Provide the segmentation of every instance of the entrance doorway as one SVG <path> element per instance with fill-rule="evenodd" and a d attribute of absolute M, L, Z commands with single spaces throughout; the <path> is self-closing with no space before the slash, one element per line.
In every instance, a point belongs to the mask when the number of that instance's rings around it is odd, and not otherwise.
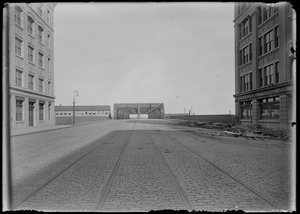
<path fill-rule="evenodd" d="M 34 102 L 29 102 L 29 126 L 34 126 Z"/>

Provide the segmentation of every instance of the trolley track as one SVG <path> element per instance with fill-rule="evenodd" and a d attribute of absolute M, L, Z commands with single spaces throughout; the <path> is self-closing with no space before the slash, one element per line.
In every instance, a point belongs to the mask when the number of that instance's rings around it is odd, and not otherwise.
<path fill-rule="evenodd" d="M 17 209 L 23 205 L 23 204 L 42 190 L 46 187 L 52 182 L 54 181 L 64 173 L 70 169 L 90 155 L 94 153 L 98 149 L 112 139 L 119 137 L 122 133 L 123 132 L 116 132 L 107 136 L 103 139 L 100 140 L 103 141 L 99 144 L 100 145 L 92 146 L 87 151 L 74 161 L 66 167 L 62 168 L 62 169 L 55 173 L 55 175 L 45 181 L 39 186 L 20 200 L 19 201 L 15 201 L 13 205 L 13 209 Z M 115 172 L 117 168 L 117 166 L 121 160 L 121 158 L 120 158 L 123 154 L 130 138 L 132 133 L 133 128 L 131 132 L 127 138 L 126 142 L 121 152 L 121 155 L 117 161 L 117 162 L 109 179 L 108 184 L 110 184 L 110 180 L 112 180 Z M 97 143 L 100 139 L 96 140 L 91 144 Z M 107 187 L 104 189 L 108 189 Z"/>
<path fill-rule="evenodd" d="M 110 190 L 115 176 L 121 162 L 127 147 L 130 141 L 129 141 L 132 135 L 133 129 L 134 131 L 135 125 L 131 132 L 129 136 L 126 140 L 125 145 L 124 145 L 117 161 L 107 182 L 105 186 L 101 192 L 101 197 L 98 203 L 95 208 L 96 211 L 101 211 L 105 202 L 107 196 Z M 136 126 L 136 123 L 135 124 Z"/>
<path fill-rule="evenodd" d="M 164 157 L 162 153 L 156 144 L 155 140 L 153 139 L 149 133 L 149 132 L 146 126 L 145 127 L 146 131 L 147 129 L 147 134 L 149 138 L 154 146 L 155 149 L 163 163 L 163 164 L 168 172 L 172 180 L 176 187 L 177 191 L 181 197 L 181 198 L 185 205 L 187 209 L 188 210 L 190 211 L 194 210 L 194 209 L 190 202 L 189 202 L 188 198 L 183 189 L 179 183 L 176 177 L 172 171 L 170 167 Z"/>
<path fill-rule="evenodd" d="M 173 142 L 175 142 L 182 147 L 195 155 L 199 158 L 215 168 L 219 171 L 226 175 L 226 176 L 230 178 L 244 187 L 257 196 L 270 205 L 276 210 L 280 210 L 280 208 L 274 203 L 266 197 L 261 194 L 248 185 L 246 184 L 242 181 L 234 176 L 230 173 L 220 167 L 219 166 L 208 159 L 204 157 L 198 153 L 182 143 L 178 141 L 178 139 L 168 135 L 162 131 L 158 133 L 163 133 L 163 135 L 168 137 L 168 138 L 172 139 Z"/>

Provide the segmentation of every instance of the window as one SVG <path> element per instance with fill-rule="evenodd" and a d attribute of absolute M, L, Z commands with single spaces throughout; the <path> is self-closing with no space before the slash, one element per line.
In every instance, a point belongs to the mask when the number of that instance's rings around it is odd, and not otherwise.
<path fill-rule="evenodd" d="M 20 56 L 22 56 L 22 40 L 18 39 L 20 38 L 15 38 L 15 53 Z"/>
<path fill-rule="evenodd" d="M 39 62 L 38 60 L 39 67 L 43 68 L 44 62 L 43 61 L 43 57 L 44 59 L 43 53 L 39 52 L 39 59 L 38 57 Z"/>
<path fill-rule="evenodd" d="M 248 91 L 249 79 L 248 75 L 244 75 L 244 91 Z"/>
<path fill-rule="evenodd" d="M 48 43 L 47 43 L 49 50 L 51 47 L 51 45 L 50 34 L 47 34 L 47 39 Z"/>
<path fill-rule="evenodd" d="M 22 26 L 22 9 L 20 7 L 16 6 L 15 9 L 15 21 L 18 25 Z"/>
<path fill-rule="evenodd" d="M 252 29 L 251 17 L 247 17 L 247 18 L 243 20 L 239 26 L 238 30 L 239 30 L 240 39 L 249 34 L 252 30 L 251 27 Z"/>
<path fill-rule="evenodd" d="M 263 37 L 260 37 L 258 42 L 259 48 L 258 47 L 259 51 L 259 55 L 260 57 L 263 53 Z"/>
<path fill-rule="evenodd" d="M 249 32 L 249 23 L 248 18 L 244 23 L 244 29 L 243 36 L 247 35 Z"/>
<path fill-rule="evenodd" d="M 271 51 L 272 47 L 273 37 L 273 31 L 268 32 L 264 37 L 265 43 L 264 47 L 265 45 L 264 52 L 266 53 L 270 51 Z"/>
<path fill-rule="evenodd" d="M 259 100 L 260 106 L 260 119 L 279 119 L 280 115 L 279 112 L 280 108 L 279 101 L 279 97 L 273 97 L 271 98 L 267 98 Z"/>
<path fill-rule="evenodd" d="M 243 76 L 240 76 L 240 92 L 244 91 L 243 90 Z"/>
<path fill-rule="evenodd" d="M 34 89 L 34 76 L 30 74 L 28 76 L 28 88 L 32 90 Z"/>
<path fill-rule="evenodd" d="M 38 8 L 38 14 L 41 16 L 43 16 L 43 5 L 40 5 Z"/>
<path fill-rule="evenodd" d="M 48 120 L 51 120 L 51 103 L 49 103 L 48 106 Z"/>
<path fill-rule="evenodd" d="M 243 63 L 243 50 L 240 50 L 239 54 L 240 58 L 240 65 L 244 64 Z"/>
<path fill-rule="evenodd" d="M 279 26 L 277 26 L 277 28 L 276 26 L 274 30 L 275 32 L 275 42 L 274 45 L 276 49 L 279 45 Z"/>
<path fill-rule="evenodd" d="M 39 120 L 44 120 L 44 103 L 39 103 Z"/>
<path fill-rule="evenodd" d="M 274 72 L 273 68 L 274 69 L 273 65 L 268 65 L 270 66 L 266 66 L 265 69 L 265 86 L 266 86 L 270 85 L 274 83 Z"/>
<path fill-rule="evenodd" d="M 259 87 L 263 87 L 263 83 L 264 75 L 262 67 L 260 70 L 259 68 Z"/>
<path fill-rule="evenodd" d="M 258 24 L 259 26 L 262 22 L 262 8 L 260 5 L 258 8 Z"/>
<path fill-rule="evenodd" d="M 279 62 L 276 62 L 275 65 L 275 83 L 279 83 L 279 76 L 280 78 L 279 74 L 280 76 L 279 71 Z"/>
<path fill-rule="evenodd" d="M 249 90 L 252 90 L 252 73 L 253 72 L 249 73 Z"/>
<path fill-rule="evenodd" d="M 51 71 L 50 68 L 51 59 L 49 58 L 48 57 L 47 64 L 47 69 L 49 73 Z"/>
<path fill-rule="evenodd" d="M 23 72 L 19 70 L 16 70 L 16 86 L 22 86 L 22 74 Z"/>
<path fill-rule="evenodd" d="M 240 103 L 241 109 L 241 119 L 251 119 L 252 115 L 252 102 L 250 101 L 244 101 L 246 102 L 242 102 Z"/>
<path fill-rule="evenodd" d="M 43 79 L 39 78 L 39 92 L 43 92 Z"/>
<path fill-rule="evenodd" d="M 28 46 L 28 60 L 33 63 L 35 62 L 33 61 L 34 59 L 34 48 L 30 46 Z"/>
<path fill-rule="evenodd" d="M 249 62 L 252 60 L 252 44 L 250 44 L 250 45 L 244 48 L 240 51 L 240 63 L 241 65 Z"/>
<path fill-rule="evenodd" d="M 23 121 L 23 101 L 25 100 L 18 100 L 17 98 L 16 103 L 16 121 Z"/>
<path fill-rule="evenodd" d="M 52 82 L 48 81 L 48 94 L 51 94 L 51 83 Z"/>
<path fill-rule="evenodd" d="M 43 43 L 44 39 L 43 41 L 44 37 L 43 35 L 44 33 L 44 29 L 40 26 L 38 26 L 38 41 L 42 43 Z"/>
<path fill-rule="evenodd" d="M 50 24 L 50 20 L 51 14 L 50 10 L 47 9 L 47 19 L 46 19 L 48 24 Z"/>
<path fill-rule="evenodd" d="M 252 44 L 250 44 L 249 47 L 249 60 L 252 61 Z"/>
<path fill-rule="evenodd" d="M 247 91 L 252 90 L 252 72 L 249 73 L 245 75 L 241 76 L 240 77 L 240 89 L 241 93 L 243 91 Z"/>
<path fill-rule="evenodd" d="M 271 17 L 272 15 L 272 10 L 273 10 L 272 6 L 266 6 L 268 7 L 264 7 L 263 12 L 264 21 L 265 21 Z"/>
<path fill-rule="evenodd" d="M 33 35 L 33 31 L 34 21 L 29 15 L 28 18 L 28 33 L 32 35 Z"/>

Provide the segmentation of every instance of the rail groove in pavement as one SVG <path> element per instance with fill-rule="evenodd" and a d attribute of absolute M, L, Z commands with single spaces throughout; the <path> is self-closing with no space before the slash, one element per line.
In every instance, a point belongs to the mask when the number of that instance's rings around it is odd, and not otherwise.
<path fill-rule="evenodd" d="M 147 130 L 147 134 L 154 146 L 154 147 L 162 161 L 169 174 L 172 179 L 174 184 L 175 184 L 177 191 L 181 197 L 187 208 L 187 210 L 191 211 L 194 210 L 194 209 L 188 199 L 183 189 L 178 182 L 176 177 L 170 168 L 164 157 L 162 153 L 157 146 L 154 139 L 152 138 L 147 129 L 145 125 L 145 130 Z"/>
<path fill-rule="evenodd" d="M 102 140 L 103 142 L 95 147 L 93 147 L 86 152 L 86 153 L 76 160 L 74 161 L 66 167 L 62 169 L 53 176 L 46 181 L 33 191 L 26 196 L 20 201 L 19 202 L 15 202 L 15 204 L 13 204 L 13 209 L 17 209 L 19 207 L 25 202 L 37 193 L 39 192 L 50 183 L 53 181 L 69 169 L 73 166 L 77 164 L 86 157 L 94 152 L 98 148 L 101 146 L 107 141 L 119 135 L 121 135 L 121 132 L 117 132 L 111 136 L 107 136 L 106 138 Z M 96 139 L 95 142 L 97 141 Z"/>
<path fill-rule="evenodd" d="M 188 147 L 180 142 L 175 138 L 166 134 L 163 131 L 159 133 L 163 133 L 166 136 L 174 141 L 179 145 L 183 147 L 194 154 L 198 157 L 206 162 L 229 177 L 241 185 L 246 188 L 254 194 L 256 195 L 275 208 L 275 209 L 280 210 L 280 208 L 270 200 L 266 198 L 266 197 L 259 193 L 251 187 L 240 180 L 234 176 L 227 172 L 216 164 L 206 158 L 205 158 L 201 155 Z"/>
<path fill-rule="evenodd" d="M 120 164 L 123 157 L 126 149 L 129 143 L 129 141 L 132 135 L 132 133 L 135 127 L 136 123 L 135 123 L 134 127 L 131 131 L 128 138 L 127 137 L 126 142 L 124 146 L 125 147 L 123 147 L 118 159 L 108 180 L 101 193 L 101 197 L 95 209 L 96 211 L 100 210 L 101 211 L 105 202 L 105 200 L 109 192 L 113 182 L 115 176 Z"/>

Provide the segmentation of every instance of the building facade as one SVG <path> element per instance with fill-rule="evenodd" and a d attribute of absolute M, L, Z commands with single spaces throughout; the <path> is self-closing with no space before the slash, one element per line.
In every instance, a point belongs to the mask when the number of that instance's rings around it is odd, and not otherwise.
<path fill-rule="evenodd" d="M 74 111 L 75 109 L 75 121 L 76 123 L 87 122 L 95 121 L 105 119 L 110 119 L 111 117 L 111 109 L 109 105 L 93 105 L 91 106 L 75 106 Z M 67 124 L 72 124 L 73 122 L 73 106 L 66 106 L 58 105 L 60 106 L 55 106 L 56 124 L 56 125 Z"/>
<path fill-rule="evenodd" d="M 9 60 L 9 71 L 10 101 L 11 129 L 19 129 L 40 126 L 55 125 L 54 104 L 55 97 L 54 94 L 54 49 L 53 38 L 54 34 L 53 25 L 53 14 L 56 3 L 18 3 L 9 5 L 8 22 L 9 48 L 9 52 L 8 56 Z"/>
<path fill-rule="evenodd" d="M 295 32 L 295 12 L 290 4 L 282 2 L 276 4 L 250 3 L 243 2 L 241 3 L 235 3 L 234 12 L 235 55 L 235 98 L 236 114 L 239 118 L 241 124 L 246 125 L 258 125 L 269 128 L 286 130 L 291 126 L 291 122 L 295 121 L 292 114 L 295 95 L 294 91 L 296 59 L 293 50 L 296 49 Z"/>

